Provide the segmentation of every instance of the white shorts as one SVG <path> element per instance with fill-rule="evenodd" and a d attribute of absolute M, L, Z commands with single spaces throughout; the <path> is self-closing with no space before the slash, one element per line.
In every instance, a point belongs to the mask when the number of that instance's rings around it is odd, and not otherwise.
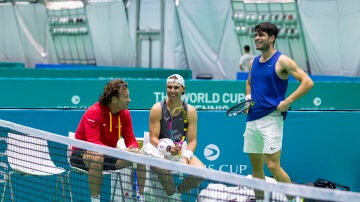
<path fill-rule="evenodd" d="M 243 151 L 246 153 L 261 153 L 272 154 L 282 149 L 283 130 L 283 126 L 284 122 L 283 117 L 280 112 L 275 111 L 270 114 L 262 118 L 252 121 L 247 122 L 245 131 L 244 135 L 244 146 Z"/>

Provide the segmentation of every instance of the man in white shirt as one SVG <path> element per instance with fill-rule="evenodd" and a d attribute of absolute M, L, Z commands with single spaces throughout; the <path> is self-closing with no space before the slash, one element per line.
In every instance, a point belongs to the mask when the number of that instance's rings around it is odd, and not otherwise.
<path fill-rule="evenodd" d="M 241 56 L 239 62 L 239 66 L 241 71 L 248 71 L 249 69 L 248 65 L 250 61 L 250 60 L 254 58 L 254 55 L 250 53 L 250 46 L 245 44 L 244 49 L 245 54 Z"/>

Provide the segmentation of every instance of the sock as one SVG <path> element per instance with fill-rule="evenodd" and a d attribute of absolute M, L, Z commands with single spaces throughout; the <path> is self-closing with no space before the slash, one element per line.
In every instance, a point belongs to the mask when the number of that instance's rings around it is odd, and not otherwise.
<path fill-rule="evenodd" d="M 91 202 L 100 202 L 100 195 L 96 195 L 98 196 L 91 196 Z"/>

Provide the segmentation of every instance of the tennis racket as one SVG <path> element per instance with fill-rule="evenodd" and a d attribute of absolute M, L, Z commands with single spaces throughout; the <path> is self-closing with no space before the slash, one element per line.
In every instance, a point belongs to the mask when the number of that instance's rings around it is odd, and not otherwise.
<path fill-rule="evenodd" d="M 179 106 L 175 108 L 170 112 L 170 116 L 169 129 L 170 136 L 174 143 L 175 142 L 180 142 L 183 136 L 185 136 L 186 139 L 186 135 L 188 126 L 188 121 L 187 114 L 183 106 Z M 184 131 L 175 131 L 177 130 L 173 128 L 173 121 L 176 117 L 180 116 L 181 113 L 182 115 L 184 126 Z"/>
<path fill-rule="evenodd" d="M 254 101 L 250 99 L 248 100 L 246 100 L 239 103 L 235 105 L 226 111 L 226 114 L 229 116 L 235 116 L 239 114 L 243 113 L 247 110 L 252 106 L 254 105 Z"/>
<path fill-rule="evenodd" d="M 141 199 L 141 195 L 140 194 L 138 182 L 137 171 L 137 163 L 133 163 L 132 169 L 133 171 L 133 181 L 132 192 L 133 190 L 132 198 L 136 200 L 140 200 Z"/>

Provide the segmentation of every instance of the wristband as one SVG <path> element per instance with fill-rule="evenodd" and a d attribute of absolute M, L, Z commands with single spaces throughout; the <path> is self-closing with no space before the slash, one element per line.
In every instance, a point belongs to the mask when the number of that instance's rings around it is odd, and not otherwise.
<path fill-rule="evenodd" d="M 251 100 L 251 94 L 247 94 L 245 97 L 245 100 Z"/>
<path fill-rule="evenodd" d="M 183 157 L 187 158 L 188 160 L 189 162 L 191 158 L 192 158 L 193 154 L 194 153 L 190 150 L 187 150 L 187 149 L 182 152 Z"/>

